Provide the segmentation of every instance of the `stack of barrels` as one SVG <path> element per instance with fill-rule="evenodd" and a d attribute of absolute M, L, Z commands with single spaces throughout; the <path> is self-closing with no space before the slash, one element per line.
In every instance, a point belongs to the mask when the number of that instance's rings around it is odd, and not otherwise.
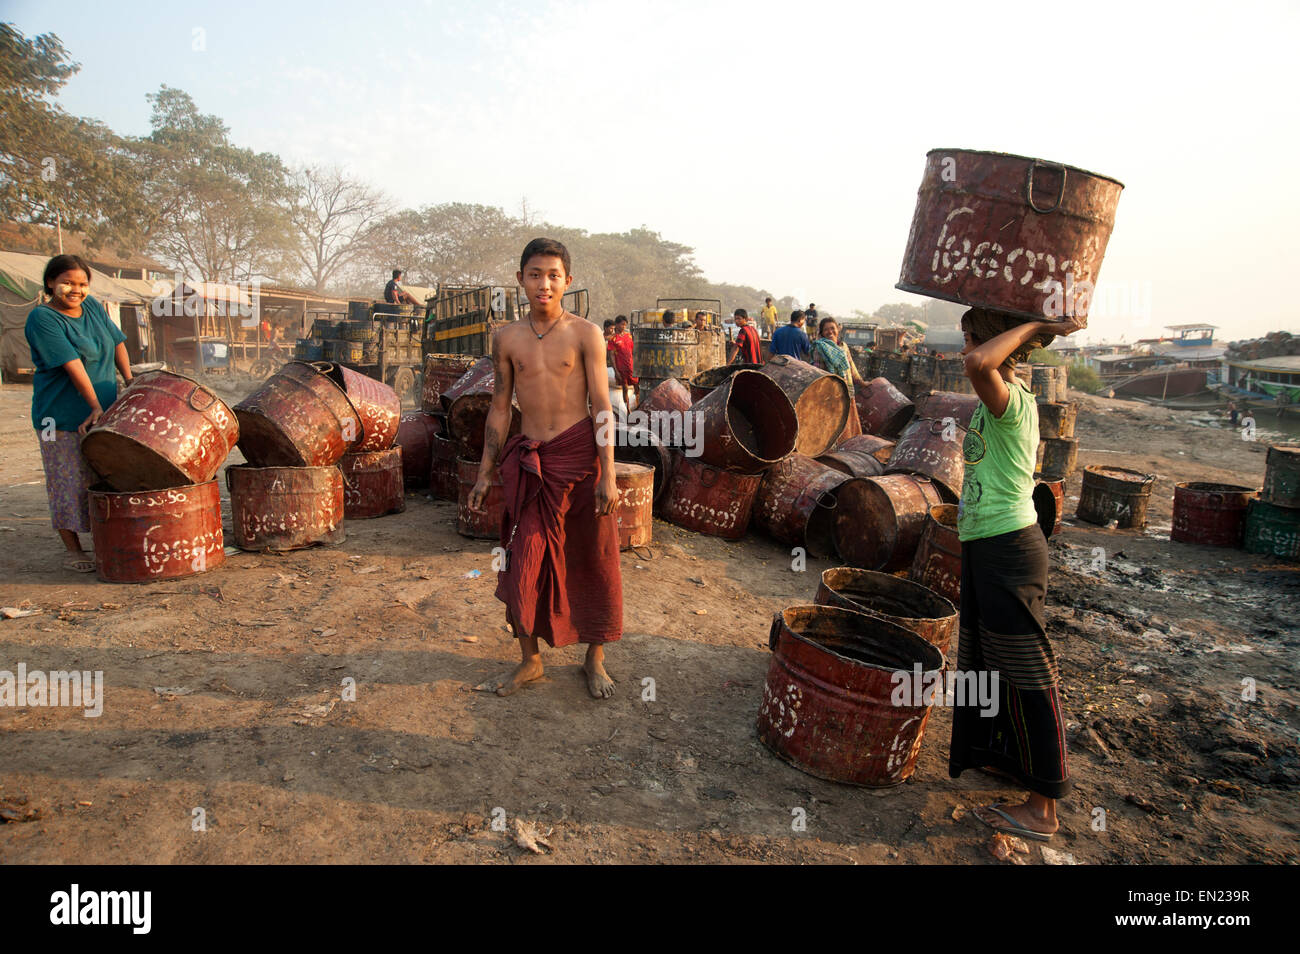
<path fill-rule="evenodd" d="M 98 578 L 108 582 L 147 582 L 187 576 L 221 566 L 225 557 L 220 495 L 215 475 L 241 435 L 235 414 L 212 391 L 186 376 L 160 370 L 138 375 L 85 436 L 80 447 L 90 466 L 102 481 L 89 491 L 89 511 Z"/>

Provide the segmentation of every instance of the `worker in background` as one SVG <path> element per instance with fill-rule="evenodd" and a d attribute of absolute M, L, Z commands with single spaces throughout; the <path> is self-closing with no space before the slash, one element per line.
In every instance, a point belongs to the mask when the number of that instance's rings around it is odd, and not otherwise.
<path fill-rule="evenodd" d="M 761 345 L 758 333 L 750 324 L 746 309 L 738 308 L 734 311 L 733 320 L 738 329 L 736 338 L 737 346 L 735 354 L 729 363 L 761 364 Z"/>
<path fill-rule="evenodd" d="M 405 304 L 417 305 L 421 303 L 402 288 L 400 284 L 404 274 L 401 269 L 393 269 L 392 277 L 385 287 L 384 296 L 385 302 L 391 304 Z"/>
<path fill-rule="evenodd" d="M 616 374 L 616 382 L 621 388 L 625 406 L 631 410 L 629 388 L 634 392 L 639 380 L 633 373 L 633 355 L 634 345 L 632 337 L 628 332 L 628 318 L 620 314 L 614 321 L 614 333 L 609 345 Z"/>
<path fill-rule="evenodd" d="M 811 327 L 815 327 L 818 319 L 818 313 L 816 309 L 815 303 L 811 303 L 806 310 L 805 308 L 805 316 L 810 328 Z"/>
<path fill-rule="evenodd" d="M 693 327 L 698 331 L 703 331 L 707 329 L 707 323 L 708 313 L 704 311 L 696 311 L 693 321 Z"/>
<path fill-rule="evenodd" d="M 809 361 L 812 348 L 808 335 L 804 330 L 805 313 L 799 309 L 791 312 L 789 323 L 776 330 L 771 337 L 771 352 L 773 356 L 781 354 L 803 361 Z"/>
<path fill-rule="evenodd" d="M 772 299 L 769 297 L 765 299 L 765 305 L 760 311 L 760 318 L 763 336 L 770 338 L 774 335 L 777 328 L 778 318 L 778 312 L 773 303 Z"/>

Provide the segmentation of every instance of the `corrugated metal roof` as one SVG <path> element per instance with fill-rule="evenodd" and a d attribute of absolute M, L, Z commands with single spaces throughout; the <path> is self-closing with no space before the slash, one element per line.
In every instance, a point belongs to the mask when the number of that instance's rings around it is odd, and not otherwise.
<path fill-rule="evenodd" d="M 1275 371 L 1289 373 L 1300 372 L 1300 355 L 1293 355 L 1249 360 L 1230 360 L 1229 364 L 1235 367 L 1245 368 L 1262 371 Z"/>

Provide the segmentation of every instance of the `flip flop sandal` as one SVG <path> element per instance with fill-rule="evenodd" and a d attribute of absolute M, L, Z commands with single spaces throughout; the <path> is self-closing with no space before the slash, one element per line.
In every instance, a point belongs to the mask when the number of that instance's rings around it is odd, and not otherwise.
<path fill-rule="evenodd" d="M 62 564 L 64 568 L 80 573 L 90 573 L 95 571 L 95 561 L 87 555 L 82 556 L 68 557 Z"/>
<path fill-rule="evenodd" d="M 1052 838 L 1051 834 L 1039 832 L 1025 827 L 1013 817 L 999 807 L 1003 803 L 994 803 L 984 807 L 1002 818 L 1008 824 L 1004 826 L 995 824 L 981 817 L 977 812 L 973 813 L 977 819 L 995 831 L 1027 838 L 1032 840 L 1046 842 Z"/>

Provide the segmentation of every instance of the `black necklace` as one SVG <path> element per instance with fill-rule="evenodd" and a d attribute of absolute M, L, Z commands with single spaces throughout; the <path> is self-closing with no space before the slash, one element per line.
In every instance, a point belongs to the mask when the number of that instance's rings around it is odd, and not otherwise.
<path fill-rule="evenodd" d="M 536 332 L 530 310 L 528 318 L 530 325 L 530 327 L 538 340 L 542 339 L 552 331 L 558 325 L 559 321 L 563 318 L 565 313 L 562 311 L 561 315 L 556 320 L 555 324 L 545 332 L 540 334 Z"/>

